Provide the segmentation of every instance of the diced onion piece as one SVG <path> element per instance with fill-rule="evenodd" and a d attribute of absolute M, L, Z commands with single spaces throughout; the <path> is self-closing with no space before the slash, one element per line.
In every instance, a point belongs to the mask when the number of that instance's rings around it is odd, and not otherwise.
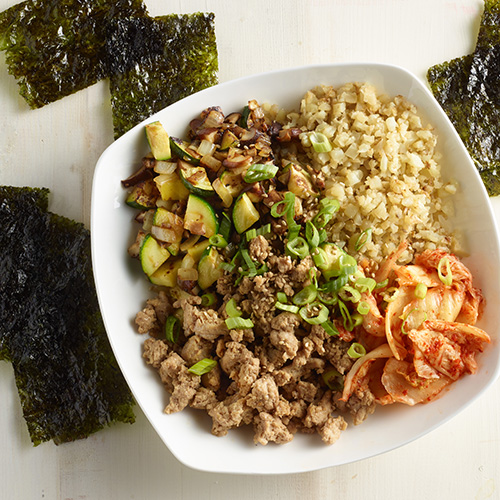
<path fill-rule="evenodd" d="M 213 181 L 212 186 L 217 194 L 221 199 L 224 207 L 228 208 L 232 205 L 233 201 L 233 197 L 228 188 L 222 184 L 219 178 L 218 178 Z"/>
<path fill-rule="evenodd" d="M 191 268 L 184 268 L 180 267 L 177 274 L 177 279 L 181 281 L 197 281 L 198 279 L 198 273 L 197 269 Z"/>
<path fill-rule="evenodd" d="M 158 160 L 155 164 L 154 169 L 155 172 L 159 174 L 171 174 L 175 171 L 177 167 L 177 163 L 175 162 L 163 161 Z"/>
<path fill-rule="evenodd" d="M 200 143 L 197 149 L 198 152 L 202 157 L 206 155 L 211 155 L 215 148 L 215 145 L 211 142 L 205 139 L 203 139 Z"/>
<path fill-rule="evenodd" d="M 172 229 L 166 228 L 159 226 L 153 225 L 151 228 L 151 234 L 158 240 L 163 242 L 172 243 L 176 242 L 177 240 L 176 232 Z"/>

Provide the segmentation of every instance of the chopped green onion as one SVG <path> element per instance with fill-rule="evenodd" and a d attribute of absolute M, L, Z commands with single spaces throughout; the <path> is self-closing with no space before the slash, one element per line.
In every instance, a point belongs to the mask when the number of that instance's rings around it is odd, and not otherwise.
<path fill-rule="evenodd" d="M 205 374 L 209 372 L 217 365 L 217 361 L 208 358 L 204 358 L 189 368 L 188 367 L 188 371 L 196 375 L 200 376 Z"/>
<path fill-rule="evenodd" d="M 348 275 L 342 274 L 337 279 L 329 281 L 326 284 L 321 287 L 321 291 L 328 293 L 337 293 L 348 283 L 349 279 Z"/>
<path fill-rule="evenodd" d="M 375 280 L 373 278 L 361 277 L 355 280 L 354 287 L 357 289 L 362 293 L 367 292 L 371 293 L 375 288 L 377 284 Z"/>
<path fill-rule="evenodd" d="M 286 294 L 283 292 L 277 292 L 277 300 L 282 303 L 286 303 L 288 302 L 288 298 Z"/>
<path fill-rule="evenodd" d="M 218 248 L 225 248 L 228 244 L 227 240 L 220 234 L 217 234 L 210 237 L 209 240 L 210 245 L 211 245 Z"/>
<path fill-rule="evenodd" d="M 329 266 L 328 265 L 327 255 L 324 249 L 317 247 L 311 253 L 315 266 L 319 268 L 320 269 L 325 269 Z"/>
<path fill-rule="evenodd" d="M 293 296 L 292 301 L 295 305 L 301 306 L 312 303 L 316 299 L 318 290 L 314 285 L 309 285 L 305 287 L 295 295 Z"/>
<path fill-rule="evenodd" d="M 450 262 L 448 258 L 449 257 L 444 257 L 439 261 L 437 269 L 438 275 L 438 276 L 445 286 L 451 286 L 453 279 Z M 447 268 L 446 269 L 446 273 L 447 274 L 443 275 L 443 267 Z"/>
<path fill-rule="evenodd" d="M 349 311 L 346 305 L 340 300 L 338 302 L 339 309 L 342 315 L 344 328 L 348 331 L 352 331 L 354 327 L 354 323 Z"/>
<path fill-rule="evenodd" d="M 271 164 L 255 164 L 251 165 L 245 174 L 244 178 L 243 178 L 246 183 L 254 183 L 273 178 L 279 170 L 278 166 Z"/>
<path fill-rule="evenodd" d="M 321 325 L 328 335 L 333 336 L 338 336 L 340 333 L 333 322 L 330 320 L 328 320 L 321 324 Z"/>
<path fill-rule="evenodd" d="M 324 292 L 320 289 L 318 289 L 318 300 L 323 303 L 329 305 L 335 305 L 338 301 L 338 297 L 336 293 L 326 293 Z"/>
<path fill-rule="evenodd" d="M 354 328 L 361 325 L 363 322 L 363 317 L 358 311 L 351 316 L 353 323 L 353 328 Z"/>
<path fill-rule="evenodd" d="M 385 288 L 388 284 L 389 280 L 387 279 L 386 279 L 382 281 L 377 283 L 375 287 L 375 289 Z"/>
<path fill-rule="evenodd" d="M 238 307 L 234 298 L 231 298 L 226 304 L 225 308 L 226 312 L 230 318 L 234 318 L 239 317 L 243 314 L 242 313 L 238 308 Z"/>
<path fill-rule="evenodd" d="M 372 229 L 368 228 L 361 233 L 357 240 L 355 244 L 355 249 L 356 251 L 360 251 L 365 245 L 366 244 L 371 241 L 372 237 Z"/>
<path fill-rule="evenodd" d="M 408 333 L 406 329 L 408 325 L 411 329 L 418 328 L 427 318 L 426 312 L 417 308 L 413 308 L 407 315 L 404 319 L 401 326 L 401 330 L 402 334 L 406 335 Z M 409 326 L 410 320 L 411 318 L 411 323 Z"/>
<path fill-rule="evenodd" d="M 249 230 L 245 233 L 246 237 L 246 240 L 249 241 L 254 238 L 258 236 L 264 236 L 270 233 L 271 233 L 271 224 L 268 223 L 258 228 L 254 228 Z"/>
<path fill-rule="evenodd" d="M 309 304 L 303 307 L 298 311 L 303 320 L 310 324 L 315 325 L 324 323 L 328 318 L 329 312 L 328 308 L 324 305 L 318 302 L 314 302 L 316 303 Z"/>
<path fill-rule="evenodd" d="M 248 329 L 253 328 L 254 325 L 251 319 L 246 319 L 239 317 L 230 317 L 225 320 L 226 325 L 228 329 Z"/>
<path fill-rule="evenodd" d="M 235 264 L 225 262 L 221 262 L 219 265 L 219 268 L 225 271 L 230 272 L 234 271 L 235 267 L 236 267 Z"/>
<path fill-rule="evenodd" d="M 290 225 L 290 214 L 293 220 L 295 209 L 295 195 L 290 192 L 286 192 L 283 200 L 275 203 L 271 208 L 270 212 L 272 216 L 276 218 L 286 216 L 288 222 Z M 282 204 L 283 208 L 281 212 L 277 211 Z"/>
<path fill-rule="evenodd" d="M 298 237 L 300 233 L 301 227 L 300 225 L 293 222 L 293 224 L 289 226 L 289 230 L 287 235 L 287 239 L 290 241 L 293 240 Z"/>
<path fill-rule="evenodd" d="M 256 275 L 257 275 L 257 270 L 255 264 L 251 258 L 248 250 L 246 249 L 241 249 L 241 255 L 249 271 L 248 276 L 252 277 Z"/>
<path fill-rule="evenodd" d="M 167 317 L 165 325 L 165 331 L 166 339 L 172 343 L 176 343 L 178 339 L 180 334 L 180 330 L 181 326 L 180 321 L 176 316 L 171 315 Z"/>
<path fill-rule="evenodd" d="M 230 217 L 224 212 L 222 212 L 222 215 L 220 220 L 219 229 L 219 234 L 227 241 L 231 240 L 230 239 L 231 230 L 232 224 Z"/>
<path fill-rule="evenodd" d="M 320 242 L 320 239 L 318 230 L 311 221 L 307 221 L 306 224 L 305 232 L 307 241 L 312 248 L 318 247 Z"/>
<path fill-rule="evenodd" d="M 304 238 L 299 236 L 295 238 L 290 241 L 288 241 L 286 246 L 288 250 L 292 255 L 297 256 L 302 259 L 309 255 L 309 246 Z"/>
<path fill-rule="evenodd" d="M 358 313 L 364 316 L 365 315 L 370 311 L 370 307 L 368 303 L 364 301 L 362 301 L 358 303 L 357 310 Z"/>
<path fill-rule="evenodd" d="M 339 296 L 345 301 L 350 301 L 353 303 L 358 303 L 361 298 L 361 293 L 357 290 L 349 285 L 345 285 L 339 292 Z"/>
<path fill-rule="evenodd" d="M 323 380 L 329 389 L 333 391 L 341 391 L 343 387 L 343 377 L 337 370 L 333 369 L 326 372 L 325 371 L 322 375 Z"/>
<path fill-rule="evenodd" d="M 426 296 L 428 288 L 424 283 L 418 283 L 415 288 L 414 293 L 415 297 L 419 298 L 420 299 L 424 299 Z"/>
<path fill-rule="evenodd" d="M 213 293 L 206 293 L 201 296 L 201 305 L 204 307 L 210 306 L 214 304 L 215 304 L 216 300 L 215 294 Z"/>
<path fill-rule="evenodd" d="M 324 228 L 328 222 L 332 219 L 333 215 L 338 211 L 340 207 L 340 203 L 336 200 L 332 200 L 327 198 L 323 198 L 320 202 L 321 208 L 318 213 L 313 220 L 314 225 L 319 229 Z"/>
<path fill-rule="evenodd" d="M 326 241 L 328 240 L 328 234 L 326 230 L 325 229 L 321 229 L 319 232 L 319 245 L 320 245 Z"/>
<path fill-rule="evenodd" d="M 256 237 L 257 235 L 256 229 L 251 229 L 247 231 L 246 230 L 245 237 L 246 235 L 246 240 L 249 241 Z"/>
<path fill-rule="evenodd" d="M 299 312 L 299 307 L 294 305 L 286 304 L 279 301 L 277 301 L 275 305 L 276 308 L 285 311 L 290 312 L 295 314 Z"/>
<path fill-rule="evenodd" d="M 347 352 L 348 356 L 354 359 L 359 358 L 365 355 L 366 355 L 366 349 L 359 343 L 355 342 L 351 344 L 351 345 Z"/>
<path fill-rule="evenodd" d="M 309 139 L 313 148 L 316 153 L 324 153 L 332 151 L 332 146 L 330 142 L 326 136 L 322 133 L 313 131 L 309 135 Z"/>

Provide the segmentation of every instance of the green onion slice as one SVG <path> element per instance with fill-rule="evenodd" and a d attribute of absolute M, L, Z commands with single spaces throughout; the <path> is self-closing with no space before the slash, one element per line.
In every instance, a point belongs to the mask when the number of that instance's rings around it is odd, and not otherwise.
<path fill-rule="evenodd" d="M 340 300 L 338 302 L 339 309 L 342 315 L 344 328 L 348 331 L 352 331 L 354 328 L 354 323 L 350 313 L 346 305 Z"/>
<path fill-rule="evenodd" d="M 236 302 L 234 298 L 231 298 L 226 304 L 225 308 L 226 312 L 230 318 L 234 318 L 242 316 L 242 312 L 238 309 Z"/>
<path fill-rule="evenodd" d="M 333 391 L 341 391 L 343 388 L 343 377 L 337 370 L 333 369 L 323 373 L 322 376 L 323 380 L 329 389 Z"/>
<path fill-rule="evenodd" d="M 324 153 L 332 151 L 332 146 L 330 142 L 326 136 L 322 133 L 313 131 L 309 135 L 309 139 L 313 148 L 316 153 Z"/>
<path fill-rule="evenodd" d="M 171 315 L 167 317 L 165 325 L 165 332 L 166 338 L 169 342 L 176 343 L 178 339 L 180 334 L 180 330 L 181 326 L 180 321 L 176 316 Z"/>
<path fill-rule="evenodd" d="M 254 325 L 251 319 L 246 319 L 239 317 L 230 317 L 225 320 L 226 325 L 228 329 L 248 329 L 253 328 Z"/>
<path fill-rule="evenodd" d="M 317 297 L 319 301 L 327 305 L 335 305 L 338 301 L 338 297 L 336 293 L 326 293 L 320 289 L 318 289 L 318 293 Z"/>
<path fill-rule="evenodd" d="M 289 312 L 296 314 L 299 312 L 299 307 L 294 305 L 288 304 L 283 303 L 279 301 L 277 301 L 275 305 L 276 308 L 284 311 Z"/>
<path fill-rule="evenodd" d="M 337 293 L 349 282 L 349 278 L 347 274 L 343 274 L 334 280 L 329 281 L 322 286 L 320 290 L 326 293 Z"/>
<path fill-rule="evenodd" d="M 270 164 L 255 164 L 251 165 L 245 174 L 244 178 L 243 178 L 246 183 L 254 183 L 273 178 L 279 170 L 278 166 Z"/>
<path fill-rule="evenodd" d="M 389 280 L 387 279 L 386 279 L 382 281 L 377 283 L 375 287 L 375 289 L 385 288 L 388 284 Z"/>
<path fill-rule="evenodd" d="M 366 349 L 359 343 L 355 342 L 351 344 L 351 345 L 347 352 L 348 356 L 354 359 L 359 358 L 365 355 L 366 355 Z"/>
<path fill-rule="evenodd" d="M 426 296 L 428 288 L 424 283 L 418 283 L 415 288 L 414 293 L 415 297 L 419 298 L 420 299 L 424 299 Z"/>
<path fill-rule="evenodd" d="M 328 320 L 321 324 L 321 325 L 328 335 L 333 336 L 338 336 L 340 333 L 333 322 L 330 320 Z"/>
<path fill-rule="evenodd" d="M 451 286 L 453 279 L 450 262 L 448 257 L 443 257 L 439 262 L 437 268 L 438 276 L 445 286 Z M 443 274 L 443 268 L 444 266 L 447 274 Z"/>
<path fill-rule="evenodd" d="M 311 221 L 307 221 L 305 229 L 306 239 L 309 244 L 312 248 L 318 247 L 320 243 L 320 239 L 318 230 Z"/>
<path fill-rule="evenodd" d="M 318 302 L 314 302 L 303 307 L 299 310 L 299 314 L 303 320 L 310 324 L 316 325 L 317 324 L 321 324 L 328 320 L 329 312 L 328 308 L 324 305 Z"/>
<path fill-rule="evenodd" d="M 209 372 L 217 365 L 217 361 L 208 358 L 204 358 L 196 363 L 188 369 L 189 372 L 200 376 L 205 374 Z"/>
<path fill-rule="evenodd" d="M 217 234 L 210 237 L 209 240 L 210 245 L 211 245 L 218 248 L 225 248 L 228 244 L 227 240 L 220 234 Z"/>
<path fill-rule="evenodd" d="M 364 316 L 365 315 L 370 311 L 370 307 L 368 303 L 364 301 L 360 301 L 357 306 L 357 311 L 360 315 Z"/>
<path fill-rule="evenodd" d="M 230 239 L 231 230 L 232 224 L 230 217 L 224 212 L 222 212 L 222 215 L 220 220 L 219 229 L 219 234 L 227 241 L 231 240 Z"/>
<path fill-rule="evenodd" d="M 299 236 L 287 242 L 287 249 L 292 255 L 297 256 L 301 259 L 303 259 L 309 255 L 309 246 L 304 238 Z"/>
<path fill-rule="evenodd" d="M 355 280 L 354 287 L 357 289 L 362 293 L 367 292 L 371 293 L 375 288 L 377 284 L 375 280 L 373 278 L 361 277 Z"/>
<path fill-rule="evenodd" d="M 277 300 L 282 303 L 286 303 L 288 302 L 288 298 L 286 294 L 283 292 L 277 292 L 276 297 L 277 295 Z"/>
<path fill-rule="evenodd" d="M 427 318 L 427 313 L 423 310 L 418 309 L 420 308 L 414 308 L 407 314 L 403 321 L 401 325 L 401 330 L 402 334 L 406 335 L 408 333 L 407 328 L 411 329 L 418 328 Z"/>
<path fill-rule="evenodd" d="M 340 207 L 340 203 L 336 200 L 332 200 L 327 198 L 323 198 L 320 202 L 321 207 L 318 213 L 313 220 L 314 225 L 319 229 L 324 228 L 328 222 L 332 219 L 333 215 L 338 211 Z"/>
<path fill-rule="evenodd" d="M 316 299 L 318 291 L 317 287 L 313 285 L 309 285 L 303 288 L 303 289 L 293 296 L 292 300 L 293 304 L 301 306 L 312 303 Z"/>
<path fill-rule="evenodd" d="M 355 244 L 355 249 L 356 251 L 360 251 L 367 243 L 371 241 L 372 237 L 372 229 L 368 228 L 361 233 L 357 240 Z"/>
<path fill-rule="evenodd" d="M 210 306 L 214 304 L 215 304 L 216 300 L 215 294 L 213 293 L 206 293 L 201 296 L 201 305 L 204 307 Z"/>
<path fill-rule="evenodd" d="M 235 267 L 236 267 L 235 264 L 225 262 L 221 262 L 219 265 L 219 268 L 224 270 L 225 271 L 230 272 L 234 271 Z"/>
<path fill-rule="evenodd" d="M 361 293 L 357 290 L 349 285 L 345 285 L 339 292 L 339 296 L 345 301 L 351 301 L 352 303 L 356 303 L 360 301 L 361 297 Z"/>
<path fill-rule="evenodd" d="M 318 247 L 313 250 L 311 254 L 315 265 L 317 267 L 320 269 L 326 269 L 328 268 L 328 264 L 327 255 L 324 249 Z"/>

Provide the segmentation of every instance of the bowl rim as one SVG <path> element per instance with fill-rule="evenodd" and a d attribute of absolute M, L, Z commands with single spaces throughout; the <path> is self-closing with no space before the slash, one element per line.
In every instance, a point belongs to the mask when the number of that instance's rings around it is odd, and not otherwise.
<path fill-rule="evenodd" d="M 429 90 L 418 77 L 403 67 L 391 64 L 364 62 L 349 62 L 343 63 L 305 65 L 253 74 L 224 82 L 191 95 L 155 113 L 132 128 L 110 145 L 101 155 L 95 167 L 92 188 L 91 217 L 91 234 L 97 233 L 100 217 L 98 212 L 99 206 L 96 201 L 101 190 L 100 181 L 102 171 L 106 166 L 106 159 L 117 149 L 137 135 L 137 131 L 143 128 L 145 123 L 155 120 L 168 112 L 174 113 L 183 106 L 186 101 L 208 97 L 213 93 L 261 79 L 312 71 L 324 71 L 361 68 L 366 70 L 399 72 L 408 78 L 434 102 L 435 110 L 448 125 L 446 133 L 452 135 L 457 146 L 468 159 L 470 165 L 471 175 L 475 176 L 488 200 L 485 207 L 489 218 L 495 220 L 492 206 L 480 177 L 474 166 L 469 154 L 450 121 Z M 431 432 L 450 420 L 463 411 L 493 385 L 500 376 L 500 362 L 497 361 L 494 372 L 476 395 L 465 402 L 455 411 L 428 428 L 395 445 L 339 463 L 326 463 L 320 466 L 316 465 L 310 467 L 304 465 L 275 470 L 265 469 L 247 471 L 229 466 L 223 470 L 219 467 L 190 462 L 177 448 L 171 447 L 150 417 L 149 412 L 142 406 L 140 395 L 136 393 L 134 381 L 129 380 L 129 373 L 126 366 L 122 366 L 122 361 L 117 351 L 111 325 L 104 304 L 104 299 L 99 276 L 101 265 L 99 243 L 98 239 L 91 238 L 91 248 L 94 277 L 98 299 L 108 337 L 121 370 L 136 400 L 150 423 L 171 452 L 181 463 L 193 469 L 208 472 L 221 472 L 235 474 L 285 474 L 307 472 L 367 459 L 403 446 Z M 499 234 L 495 223 L 494 246 L 500 248 Z M 303 96 L 297 95 L 297 101 Z"/>

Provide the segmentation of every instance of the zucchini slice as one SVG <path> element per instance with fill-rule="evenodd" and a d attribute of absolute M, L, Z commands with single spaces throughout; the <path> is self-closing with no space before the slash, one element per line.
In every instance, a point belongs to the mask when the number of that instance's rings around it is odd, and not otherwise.
<path fill-rule="evenodd" d="M 183 160 L 179 160 L 178 165 L 180 178 L 185 187 L 191 192 L 199 196 L 208 197 L 213 196 L 215 192 L 207 175 L 205 168 L 201 166 L 195 166 Z"/>
<path fill-rule="evenodd" d="M 218 252 L 215 247 L 211 247 L 208 251 L 203 254 L 198 264 L 198 283 L 201 289 L 205 289 L 211 286 L 216 281 L 223 276 L 224 272 L 220 267 L 220 265 L 223 261 L 223 257 Z"/>
<path fill-rule="evenodd" d="M 136 209 L 145 210 L 156 207 L 156 200 L 158 193 L 154 181 L 150 179 L 149 180 L 141 182 L 133 187 L 126 199 L 126 204 Z"/>
<path fill-rule="evenodd" d="M 184 228 L 193 234 L 197 234 L 209 238 L 214 235 L 217 234 L 219 225 L 216 213 L 208 201 L 194 194 L 190 194 L 188 200 L 184 220 Z"/>
<path fill-rule="evenodd" d="M 210 244 L 208 239 L 199 242 L 192 246 L 191 248 L 187 249 L 187 253 L 192 256 L 197 263 L 201 258 L 203 254 L 206 250 Z"/>
<path fill-rule="evenodd" d="M 170 253 L 167 248 L 159 244 L 157 240 L 149 233 L 144 239 L 139 252 L 139 257 L 143 271 L 149 277 L 170 257 Z"/>
<path fill-rule="evenodd" d="M 171 158 L 170 139 L 161 122 L 157 121 L 145 125 L 146 135 L 153 155 L 156 160 L 167 160 Z"/>
<path fill-rule="evenodd" d="M 178 158 L 194 165 L 199 165 L 200 159 L 196 157 L 190 152 L 188 152 L 186 143 L 179 139 L 170 137 L 170 145 L 172 153 Z"/>
<path fill-rule="evenodd" d="M 175 258 L 167 261 L 158 268 L 149 278 L 152 283 L 159 286 L 163 286 L 171 288 L 175 287 L 177 283 L 177 274 L 182 262 L 182 258 Z"/>
<path fill-rule="evenodd" d="M 244 193 L 235 201 L 232 215 L 234 227 L 238 233 L 242 233 L 251 227 L 254 223 L 258 221 L 260 217 L 259 213 L 250 199 L 247 193 Z"/>

